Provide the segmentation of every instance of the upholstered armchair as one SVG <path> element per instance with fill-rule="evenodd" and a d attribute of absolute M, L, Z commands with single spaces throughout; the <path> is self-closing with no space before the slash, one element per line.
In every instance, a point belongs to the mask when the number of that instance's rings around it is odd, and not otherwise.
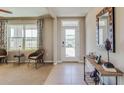
<path fill-rule="evenodd" d="M 7 51 L 4 49 L 0 48 L 0 62 L 7 63 Z"/>
<path fill-rule="evenodd" d="M 30 60 L 35 60 L 35 66 L 37 69 L 37 63 L 43 63 L 44 65 L 44 58 L 45 50 L 43 49 L 40 49 L 36 50 L 36 51 L 32 53 L 28 56 L 29 62 L 30 64 Z"/>

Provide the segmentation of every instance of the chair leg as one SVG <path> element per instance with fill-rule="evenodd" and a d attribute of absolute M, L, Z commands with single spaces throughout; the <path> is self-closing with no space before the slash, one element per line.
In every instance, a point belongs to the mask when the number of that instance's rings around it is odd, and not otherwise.
<path fill-rule="evenodd" d="M 37 59 L 37 63 L 41 63 L 41 60 L 39 59 Z"/>
<path fill-rule="evenodd" d="M 41 63 L 41 59 L 39 59 L 39 63 Z"/>
<path fill-rule="evenodd" d="M 30 58 L 28 63 L 29 65 L 30 62 Z"/>
<path fill-rule="evenodd" d="M 39 62 L 42 63 L 42 61 L 43 60 L 39 59 Z"/>
<path fill-rule="evenodd" d="M 0 58 L 0 62 L 1 64 L 1 60 Z"/>
<path fill-rule="evenodd" d="M 44 59 L 41 59 L 43 64 L 45 64 Z"/>
<path fill-rule="evenodd" d="M 29 68 L 30 60 L 29 58 L 28 66 Z"/>
<path fill-rule="evenodd" d="M 35 67 L 37 70 L 37 62 L 39 61 L 35 60 Z"/>
<path fill-rule="evenodd" d="M 4 63 L 4 59 L 1 59 L 1 62 Z"/>
<path fill-rule="evenodd" d="M 8 64 L 7 58 L 5 58 L 5 63 Z"/>

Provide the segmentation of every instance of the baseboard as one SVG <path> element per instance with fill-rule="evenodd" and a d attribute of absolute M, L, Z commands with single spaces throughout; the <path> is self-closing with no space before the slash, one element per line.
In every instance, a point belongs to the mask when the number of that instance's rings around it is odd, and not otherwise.
<path fill-rule="evenodd" d="M 11 63 L 14 62 L 14 63 L 19 61 L 14 60 L 9 60 L 7 61 Z M 51 61 L 46 60 L 46 61 L 43 62 L 47 63 L 53 63 L 53 61 Z M 32 63 L 36 61 L 30 60 L 31 63 L 32 61 Z M 25 61 L 26 63 L 30 61 L 28 60 Z"/>
<path fill-rule="evenodd" d="M 84 63 L 83 60 L 75 61 L 73 62 Z M 60 60 L 57 63 L 61 63 L 64 62 L 64 61 Z M 68 62 L 71 62 L 71 61 L 68 61 Z M 65 61 L 65 62 L 67 62 Z"/>
<path fill-rule="evenodd" d="M 53 63 L 53 61 L 46 61 L 48 60 L 44 61 L 46 63 Z"/>
<path fill-rule="evenodd" d="M 80 60 L 79 63 L 84 63 L 84 61 L 82 60 Z"/>
<path fill-rule="evenodd" d="M 58 60 L 57 63 L 62 63 L 62 60 Z"/>
<path fill-rule="evenodd" d="M 14 63 L 18 61 L 13 60 L 9 60 L 6 62 L 10 63 Z"/>
<path fill-rule="evenodd" d="M 62 60 L 57 60 L 59 61 L 55 62 L 51 60 L 46 60 L 43 62 L 48 63 L 54 63 L 55 65 L 59 63 L 62 63 Z M 12 62 L 19 62 L 15 60 L 9 60 L 7 61 L 11 63 Z M 79 60 L 81 61 L 77 61 L 80 63 L 84 63 L 83 60 Z M 35 61 L 31 60 L 30 61 L 31 62 L 33 63 Z M 28 61 L 29 63 L 29 60 L 24 61 L 27 63 Z"/>

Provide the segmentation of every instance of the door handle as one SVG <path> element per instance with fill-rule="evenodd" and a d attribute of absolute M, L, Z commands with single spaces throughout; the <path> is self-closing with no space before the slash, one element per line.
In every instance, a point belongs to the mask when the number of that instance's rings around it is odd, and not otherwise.
<path fill-rule="evenodd" d="M 62 44 L 64 45 L 65 44 L 63 40 Z"/>
<path fill-rule="evenodd" d="M 62 41 L 62 47 L 64 47 L 65 43 L 66 42 Z"/>

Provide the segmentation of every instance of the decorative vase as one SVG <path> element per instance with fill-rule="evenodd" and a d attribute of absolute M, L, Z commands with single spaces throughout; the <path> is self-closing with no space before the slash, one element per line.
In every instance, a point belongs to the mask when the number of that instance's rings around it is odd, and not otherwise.
<path fill-rule="evenodd" d="M 111 49 L 111 41 L 110 43 L 109 39 L 106 39 L 105 43 L 105 47 L 107 51 L 108 59 L 108 63 L 109 61 L 109 52 Z"/>

